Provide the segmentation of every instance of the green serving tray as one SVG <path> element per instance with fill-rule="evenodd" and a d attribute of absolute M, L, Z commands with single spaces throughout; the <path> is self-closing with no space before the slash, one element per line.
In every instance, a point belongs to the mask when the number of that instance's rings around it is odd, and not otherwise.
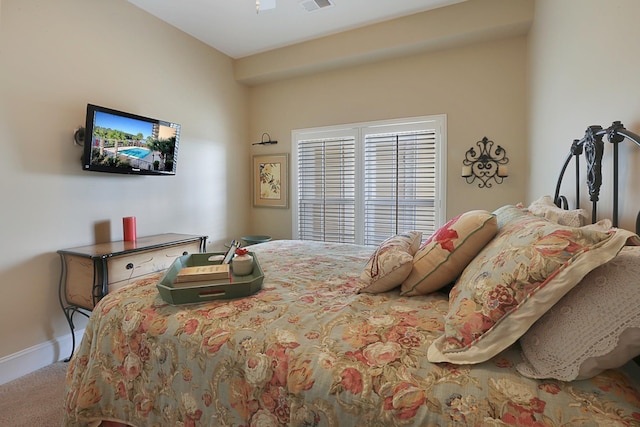
<path fill-rule="evenodd" d="M 201 281 L 193 282 L 186 286 L 174 287 L 173 284 L 178 273 L 184 267 L 200 266 L 220 264 L 220 260 L 210 261 L 210 257 L 218 255 L 224 256 L 225 252 L 191 254 L 178 257 L 167 270 L 157 285 L 161 297 L 167 302 L 174 305 L 205 302 L 214 300 L 239 298 L 251 295 L 261 290 L 264 276 L 256 255 L 251 252 L 247 252 L 254 258 L 254 267 L 251 275 L 239 276 L 233 274 L 230 281 L 221 282 Z"/>

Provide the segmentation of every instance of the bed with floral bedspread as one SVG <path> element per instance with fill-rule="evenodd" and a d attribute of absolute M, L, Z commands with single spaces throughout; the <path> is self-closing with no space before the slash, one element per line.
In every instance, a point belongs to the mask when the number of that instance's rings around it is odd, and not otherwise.
<path fill-rule="evenodd" d="M 640 384 L 637 365 L 630 363 L 619 369 L 608 370 L 592 378 L 578 381 L 537 380 L 524 377 L 515 368 L 523 360 L 517 343 L 483 363 L 468 365 L 428 362 L 427 349 L 444 331 L 444 319 L 449 309 L 447 292 L 437 292 L 412 297 L 401 296 L 399 288 L 378 294 L 360 293 L 359 277 L 373 247 L 328 243 L 293 241 L 274 241 L 251 246 L 265 274 L 263 289 L 250 297 L 177 306 L 168 305 L 160 296 L 156 287 L 160 274 L 140 280 L 103 298 L 92 313 L 81 344 L 68 367 L 64 426 L 89 426 L 103 420 L 138 426 L 615 426 L 640 426 Z"/>

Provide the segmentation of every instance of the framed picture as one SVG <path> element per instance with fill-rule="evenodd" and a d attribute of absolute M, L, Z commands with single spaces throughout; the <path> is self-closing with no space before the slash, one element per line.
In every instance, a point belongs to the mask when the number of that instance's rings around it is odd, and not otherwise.
<path fill-rule="evenodd" d="M 257 155 L 253 156 L 253 206 L 258 207 L 288 208 L 288 154 L 275 154 L 273 155 Z"/>

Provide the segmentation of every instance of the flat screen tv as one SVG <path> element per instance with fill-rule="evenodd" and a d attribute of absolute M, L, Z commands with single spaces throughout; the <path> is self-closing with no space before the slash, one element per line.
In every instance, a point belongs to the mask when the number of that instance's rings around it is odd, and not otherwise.
<path fill-rule="evenodd" d="M 180 133 L 181 128 L 179 124 L 141 116 L 88 103 L 87 107 L 84 140 L 83 170 L 127 174 L 154 175 L 175 175 L 177 164 Z"/>

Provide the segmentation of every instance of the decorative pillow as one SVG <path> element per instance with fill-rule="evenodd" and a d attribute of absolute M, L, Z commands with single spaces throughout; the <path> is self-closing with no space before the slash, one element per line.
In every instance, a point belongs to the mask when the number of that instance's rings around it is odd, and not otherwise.
<path fill-rule="evenodd" d="M 473 258 L 494 236 L 497 231 L 497 221 L 495 215 L 483 210 L 475 210 L 458 215 L 438 230 L 422 245 L 413 258 L 413 266 L 411 272 L 401 286 L 401 294 L 406 296 L 423 295 L 436 291 L 454 281 Z"/>
<path fill-rule="evenodd" d="M 527 209 L 525 209 L 519 204 L 517 205 L 506 205 L 499 208 L 493 212 L 496 216 L 498 224 L 498 228 L 501 228 L 504 224 L 522 216 L 535 214 Z M 607 219 L 602 219 L 593 224 L 589 224 L 581 226 L 582 228 L 605 232 L 612 228 L 611 220 Z M 575 219 L 575 215 L 579 215 L 582 219 L 584 213 L 575 213 L 578 211 L 564 211 L 574 218 L 573 222 L 576 223 Z M 560 224 L 564 226 L 569 224 Z M 584 211 L 585 210 L 580 209 L 579 211 Z M 536 215 L 537 216 L 543 216 L 541 215 Z"/>
<path fill-rule="evenodd" d="M 422 233 L 418 231 L 412 231 L 392 236 L 379 245 L 366 264 L 360 278 L 365 285 L 359 292 L 378 293 L 388 291 L 400 285 L 411 271 L 413 261 L 413 257 L 421 243 Z"/>
<path fill-rule="evenodd" d="M 611 261 L 593 270 L 574 288 L 532 326 L 520 339 L 524 362 L 516 367 L 522 375 L 532 378 L 550 378 L 566 381 L 590 378 L 605 370 L 620 367 L 640 354 L 640 290 L 637 283 L 640 273 L 640 246 L 627 246 Z"/>
<path fill-rule="evenodd" d="M 559 224 L 575 227 L 579 227 L 589 223 L 589 215 L 588 211 L 584 209 L 566 210 L 555 205 L 552 197 L 547 195 L 540 198 L 530 204 L 527 210 L 535 215 L 547 218 L 549 220 Z"/>
<path fill-rule="evenodd" d="M 612 224 L 611 220 L 607 219 L 602 219 L 595 223 L 582 226 L 581 228 L 586 229 L 592 229 L 598 231 L 606 232 L 612 228 Z"/>
<path fill-rule="evenodd" d="M 496 217 L 497 221 L 498 229 L 500 229 L 507 223 L 512 221 L 516 219 L 527 215 L 527 212 L 520 207 L 513 205 L 505 205 L 495 210 L 493 213 Z"/>
<path fill-rule="evenodd" d="M 463 364 L 479 363 L 489 359 L 516 341 L 527 329 L 590 271 L 614 258 L 629 238 L 638 237 L 632 232 L 621 229 L 613 229 L 607 233 L 594 230 L 562 226 L 536 216 L 524 215 L 504 224 L 496 236 L 472 261 L 465 269 L 450 293 L 449 311 L 445 319 L 445 334 L 433 342 L 428 351 L 428 360 L 432 362 L 447 362 Z"/>

